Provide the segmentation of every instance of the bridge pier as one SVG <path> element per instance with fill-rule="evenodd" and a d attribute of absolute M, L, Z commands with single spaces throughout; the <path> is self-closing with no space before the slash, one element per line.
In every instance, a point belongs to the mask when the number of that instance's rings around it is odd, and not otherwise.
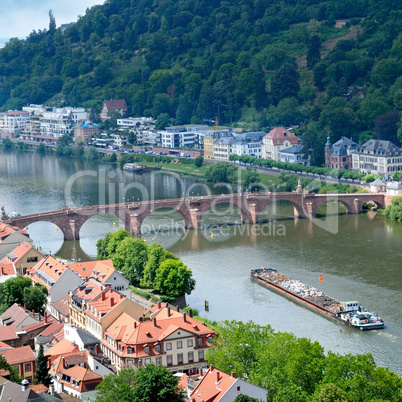
<path fill-rule="evenodd" d="M 360 213 L 360 200 L 357 198 L 356 197 L 353 201 L 353 205 L 354 211 L 351 213 L 358 214 Z"/>
<path fill-rule="evenodd" d="M 141 222 L 138 214 L 130 214 L 130 228 L 126 228 L 127 232 L 128 230 L 130 234 L 136 236 L 140 234 L 141 234 Z"/>
<path fill-rule="evenodd" d="M 76 220 L 72 219 L 70 221 L 69 219 L 70 228 L 72 236 L 72 239 L 68 238 L 65 237 L 68 237 L 64 231 L 64 240 L 79 240 L 79 228 Z"/>
<path fill-rule="evenodd" d="M 253 224 L 256 224 L 258 221 L 258 216 L 256 210 L 257 205 L 253 203 L 249 205 L 249 209 L 251 217 L 251 220 Z M 243 221 L 243 215 L 242 217 L 242 223 Z"/>
<path fill-rule="evenodd" d="M 190 216 L 191 224 L 188 224 L 185 219 L 184 222 L 184 224 L 186 229 L 189 228 L 198 229 L 200 226 L 201 218 L 199 214 L 199 209 L 195 208 L 192 209 L 190 209 Z"/>

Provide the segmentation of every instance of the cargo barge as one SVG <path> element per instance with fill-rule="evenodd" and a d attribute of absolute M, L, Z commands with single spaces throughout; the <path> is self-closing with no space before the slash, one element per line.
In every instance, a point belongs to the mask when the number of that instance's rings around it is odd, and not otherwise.
<path fill-rule="evenodd" d="M 361 330 L 365 330 L 380 329 L 384 328 L 384 322 L 378 315 L 364 310 L 358 301 L 342 302 L 331 297 L 319 291 L 315 288 L 288 277 L 271 268 L 251 269 L 251 279 L 262 285 L 311 309 L 325 316 Z"/>
<path fill-rule="evenodd" d="M 137 163 L 127 163 L 123 165 L 123 170 L 132 172 L 137 173 L 142 173 L 147 171 L 158 170 L 159 170 L 159 168 L 152 166 L 144 166 Z"/>

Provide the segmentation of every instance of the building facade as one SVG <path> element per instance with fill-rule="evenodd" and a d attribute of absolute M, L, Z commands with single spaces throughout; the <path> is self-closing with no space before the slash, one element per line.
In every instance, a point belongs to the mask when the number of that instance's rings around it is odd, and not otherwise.
<path fill-rule="evenodd" d="M 280 161 L 280 151 L 282 150 L 298 144 L 298 137 L 283 127 L 276 127 L 263 137 L 263 141 L 261 154 L 263 159 L 272 159 L 276 161 Z"/>
<path fill-rule="evenodd" d="M 352 152 L 352 162 L 353 170 L 366 174 L 377 174 L 381 176 L 385 179 L 391 178 L 395 172 L 399 172 L 402 171 L 402 154 L 401 149 L 389 141 L 371 139 L 361 146 L 357 147 L 355 151 Z"/>
<path fill-rule="evenodd" d="M 359 145 L 350 139 L 343 137 L 338 141 L 333 144 L 331 144 L 329 135 L 325 147 L 325 167 L 336 169 L 352 169 L 352 152 L 356 150 Z"/>
<path fill-rule="evenodd" d="M 310 166 L 310 155 L 308 152 L 304 152 L 304 148 L 303 145 L 297 145 L 284 149 L 280 150 L 280 161 L 283 162 L 301 164 L 305 166 Z"/>

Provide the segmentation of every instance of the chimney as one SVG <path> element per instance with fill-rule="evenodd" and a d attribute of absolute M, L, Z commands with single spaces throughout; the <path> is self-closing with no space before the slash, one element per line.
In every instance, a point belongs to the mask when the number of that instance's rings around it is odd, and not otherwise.
<path fill-rule="evenodd" d="M 95 345 L 95 353 L 99 354 L 99 346 L 97 345 Z"/>
<path fill-rule="evenodd" d="M 47 323 L 48 321 L 47 311 L 45 311 L 44 314 L 44 322 Z"/>
<path fill-rule="evenodd" d="M 40 323 L 41 319 L 41 315 L 42 314 L 38 313 L 38 320 Z"/>
<path fill-rule="evenodd" d="M 139 320 L 140 323 L 143 322 L 143 316 L 141 316 L 140 315 Z"/>
<path fill-rule="evenodd" d="M 235 373 L 233 372 L 231 372 L 231 376 L 232 378 L 236 378 L 235 375 Z"/>
<path fill-rule="evenodd" d="M 63 355 L 62 360 L 63 368 L 66 368 L 65 358 Z"/>
<path fill-rule="evenodd" d="M 28 380 L 24 379 L 21 383 L 22 387 L 21 391 L 24 392 L 28 389 L 29 384 Z"/>
<path fill-rule="evenodd" d="M 101 301 L 104 301 L 105 299 L 105 294 L 102 290 L 101 295 Z"/>
<path fill-rule="evenodd" d="M 24 309 L 26 312 L 27 308 L 26 304 L 24 304 L 24 305 Z"/>
<path fill-rule="evenodd" d="M 113 296 L 111 299 L 110 297 L 110 303 L 111 307 L 115 304 Z"/>
<path fill-rule="evenodd" d="M 157 308 L 160 309 L 161 307 L 161 303 L 159 300 L 157 303 Z"/>
<path fill-rule="evenodd" d="M 186 313 L 183 313 L 183 318 L 184 322 L 188 322 L 186 320 Z"/>
<path fill-rule="evenodd" d="M 192 309 L 189 309 L 188 312 L 189 317 L 192 318 L 193 316 L 193 314 Z"/>
<path fill-rule="evenodd" d="M 156 320 L 156 318 L 153 318 L 153 323 L 154 327 L 157 327 Z"/>
<path fill-rule="evenodd" d="M 203 375 L 203 371 L 201 367 L 199 370 L 199 376 L 202 377 Z"/>
<path fill-rule="evenodd" d="M 216 374 L 216 382 L 219 382 L 219 372 L 217 369 Z"/>
<path fill-rule="evenodd" d="M 134 329 L 138 328 L 137 327 L 137 323 L 138 322 L 134 321 Z"/>
<path fill-rule="evenodd" d="M 167 316 L 170 317 L 170 307 L 171 306 L 167 307 Z"/>
<path fill-rule="evenodd" d="M 35 317 L 35 311 L 33 308 L 32 312 L 32 316 Z"/>

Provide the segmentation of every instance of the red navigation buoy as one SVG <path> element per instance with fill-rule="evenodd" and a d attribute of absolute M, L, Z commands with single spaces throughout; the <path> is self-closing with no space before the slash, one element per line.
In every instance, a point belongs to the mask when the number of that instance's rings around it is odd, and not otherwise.
<path fill-rule="evenodd" d="M 320 273 L 319 279 L 321 283 L 322 280 L 322 275 Z"/>

